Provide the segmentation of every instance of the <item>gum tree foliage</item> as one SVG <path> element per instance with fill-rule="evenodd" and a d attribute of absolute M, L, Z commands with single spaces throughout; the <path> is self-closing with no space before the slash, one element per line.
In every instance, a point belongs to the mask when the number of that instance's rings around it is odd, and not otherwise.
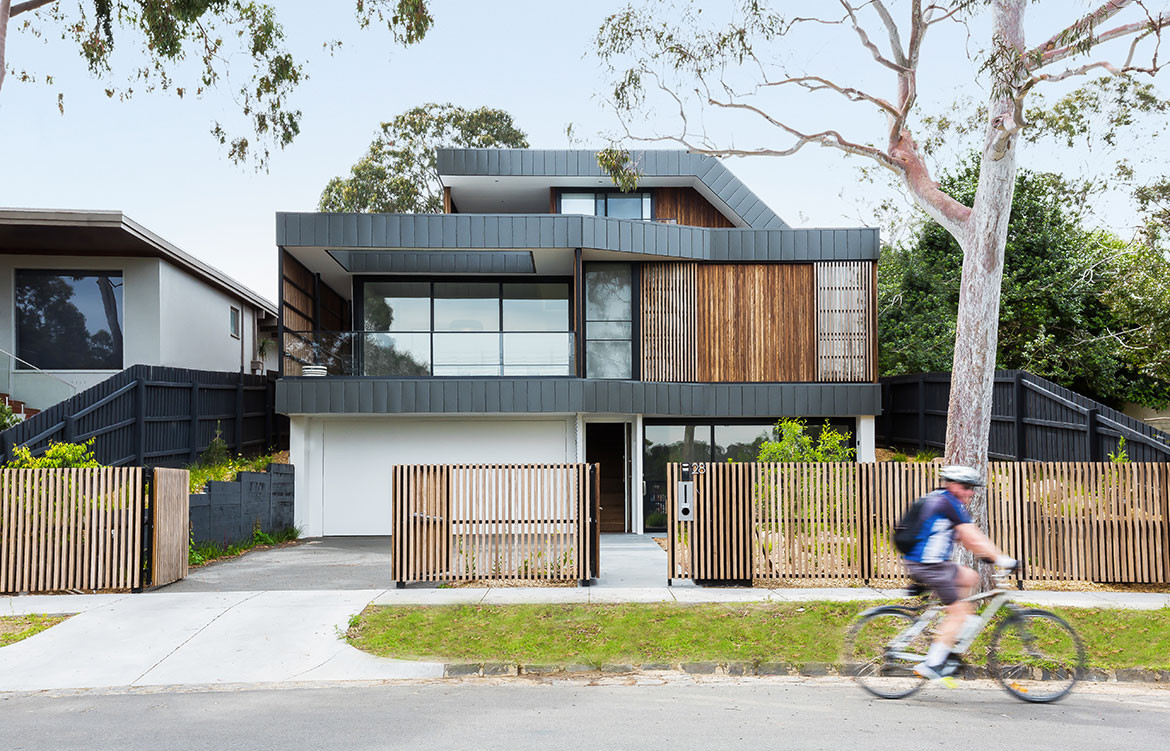
<path fill-rule="evenodd" d="M 352 166 L 348 177 L 335 177 L 326 185 L 319 202 L 320 211 L 410 213 L 440 213 L 443 209 L 442 189 L 437 170 L 435 149 L 439 147 L 490 148 L 496 147 L 528 148 L 527 136 L 516 127 L 510 114 L 502 110 L 485 107 L 470 110 L 451 104 L 428 103 L 408 110 L 381 125 L 381 131 L 371 144 L 365 156 Z"/>
<path fill-rule="evenodd" d="M 1028 43 L 1023 29 L 1027 0 L 905 0 L 843 0 L 801 4 L 801 11 L 785 18 L 761 0 L 741 0 L 728 20 L 709 23 L 693 4 L 679 0 L 642 0 L 607 18 L 596 37 L 597 52 L 614 77 L 610 101 L 622 118 L 627 142 L 668 142 L 714 156 L 786 156 L 812 144 L 864 158 L 894 174 L 905 193 L 956 240 L 963 253 L 946 454 L 948 461 L 985 468 L 995 362 L 1000 283 L 1020 138 L 1029 124 L 1024 113 L 1029 92 L 1049 84 L 1089 75 L 1154 75 L 1160 70 L 1159 43 L 1170 16 L 1140 0 L 1111 0 L 1097 4 L 1088 14 L 1052 31 L 1038 43 Z M 966 205 L 940 189 L 919 145 L 922 125 L 917 106 L 920 69 L 932 61 L 924 55 L 924 42 L 939 24 L 968 22 L 978 16 L 991 22 L 987 38 L 970 40 L 980 59 L 979 85 L 988 94 L 979 155 L 980 177 L 971 203 Z M 813 70 L 798 69 L 783 60 L 789 40 L 801 37 L 826 49 L 857 44 L 890 85 L 883 90 Z M 741 147 L 706 130 L 707 120 L 733 122 L 738 116 L 771 126 L 776 143 Z M 845 122 L 806 124 L 817 120 L 817 97 L 838 96 L 869 111 Z M 641 117 L 657 113 L 660 106 L 678 119 L 673 133 L 639 133 Z M 972 504 L 976 521 L 986 523 L 985 499 L 980 494 Z"/>
<path fill-rule="evenodd" d="M 1116 405 L 1128 400 L 1161 408 L 1170 398 L 1170 364 L 1165 350 L 1149 343 L 1148 334 L 1165 337 L 1170 328 L 1170 316 L 1142 314 L 1148 306 L 1170 310 L 1170 289 L 1153 290 L 1151 299 L 1132 283 L 1139 278 L 1161 279 L 1170 276 L 1170 263 L 1140 243 L 1128 243 L 1106 232 L 1085 227 L 1085 213 L 1094 186 L 1084 181 L 1021 169 L 1017 175 L 1006 241 L 998 336 L 997 368 L 1024 369 Z M 879 333 L 881 373 L 888 375 L 947 370 L 952 361 L 962 259 L 958 242 L 937 223 L 929 221 L 921 225 L 909 243 L 884 250 L 879 265 Z M 970 202 L 979 183 L 979 163 L 971 157 L 957 169 L 943 174 L 940 188 L 963 203 Z"/>
<path fill-rule="evenodd" d="M 266 165 L 272 147 L 285 148 L 300 132 L 301 111 L 290 106 L 290 96 L 306 75 L 303 64 L 286 49 L 284 32 L 273 5 L 245 0 L 0 0 L 0 88 L 10 72 L 17 81 L 54 85 L 53 72 L 24 69 L 19 60 L 6 60 L 5 49 L 9 31 L 46 40 L 57 36 L 75 48 L 109 97 L 125 100 L 140 92 L 168 92 L 180 97 L 201 97 L 213 89 L 228 89 L 243 120 L 238 126 L 214 121 L 210 131 L 234 163 L 253 162 L 260 168 Z M 353 8 L 360 28 L 385 23 L 397 43 L 408 45 L 421 41 L 433 23 L 426 0 L 354 0 Z M 58 107 L 64 113 L 63 93 L 58 93 Z"/>

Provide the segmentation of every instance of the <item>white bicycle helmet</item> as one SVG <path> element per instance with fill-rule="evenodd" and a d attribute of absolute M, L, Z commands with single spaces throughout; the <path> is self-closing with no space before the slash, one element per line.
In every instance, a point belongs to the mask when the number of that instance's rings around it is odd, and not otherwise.
<path fill-rule="evenodd" d="M 943 467 L 939 470 L 939 474 L 942 479 L 960 483 L 972 486 L 981 486 L 985 485 L 978 471 L 971 467 L 960 465 L 949 465 Z"/>

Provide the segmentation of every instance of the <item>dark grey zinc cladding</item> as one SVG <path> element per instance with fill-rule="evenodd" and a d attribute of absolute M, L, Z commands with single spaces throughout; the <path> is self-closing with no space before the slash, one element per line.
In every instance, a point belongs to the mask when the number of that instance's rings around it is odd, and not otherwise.
<path fill-rule="evenodd" d="M 287 213 L 276 213 L 277 244 L 286 247 L 320 247 L 347 251 L 351 264 L 359 254 L 398 249 L 440 249 L 586 248 L 706 261 L 785 262 L 877 260 L 879 252 L 879 234 L 877 228 L 825 229 L 713 229 L 673 225 L 649 221 L 544 214 L 534 215 L 446 215 Z M 360 262 L 375 265 L 391 262 L 374 259 Z"/>
<path fill-rule="evenodd" d="M 806 383 L 756 384 L 686 384 L 551 378 L 451 379 L 285 378 L 277 381 L 276 410 L 283 414 L 521 413 L 612 413 L 667 417 L 745 418 L 750 417 L 879 415 L 881 390 L 879 384 L 832 384 Z"/>
<path fill-rule="evenodd" d="M 421 252 L 404 250 L 374 251 L 328 250 L 329 254 L 347 271 L 357 273 L 435 272 L 444 273 L 482 273 L 505 274 L 536 273 L 531 251 L 486 251 L 464 252 L 438 251 Z"/>
<path fill-rule="evenodd" d="M 597 150 L 480 149 L 436 149 L 439 175 L 463 176 L 608 177 L 597 163 Z M 631 152 L 634 164 L 641 175 L 648 177 L 696 177 L 752 229 L 777 229 L 789 226 L 761 201 L 716 158 L 679 150 L 637 150 Z"/>

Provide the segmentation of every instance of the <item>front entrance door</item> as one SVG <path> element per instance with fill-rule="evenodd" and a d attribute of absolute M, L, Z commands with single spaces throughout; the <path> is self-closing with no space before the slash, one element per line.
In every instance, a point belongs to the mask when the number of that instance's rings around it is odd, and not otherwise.
<path fill-rule="evenodd" d="M 587 423 L 585 427 L 586 462 L 600 464 L 600 529 L 602 533 L 623 533 L 629 530 L 627 503 L 627 469 L 628 423 Z"/>

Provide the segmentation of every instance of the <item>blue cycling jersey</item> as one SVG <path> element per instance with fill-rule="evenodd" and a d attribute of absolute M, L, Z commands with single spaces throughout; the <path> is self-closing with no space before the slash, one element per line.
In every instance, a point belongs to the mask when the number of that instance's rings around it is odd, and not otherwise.
<path fill-rule="evenodd" d="M 954 530 L 957 525 L 973 521 L 963 503 L 951 493 L 943 489 L 939 489 L 926 496 L 925 504 L 922 510 L 914 547 L 904 558 L 908 561 L 922 563 L 935 563 L 949 560 L 953 549 L 954 539 Z"/>

